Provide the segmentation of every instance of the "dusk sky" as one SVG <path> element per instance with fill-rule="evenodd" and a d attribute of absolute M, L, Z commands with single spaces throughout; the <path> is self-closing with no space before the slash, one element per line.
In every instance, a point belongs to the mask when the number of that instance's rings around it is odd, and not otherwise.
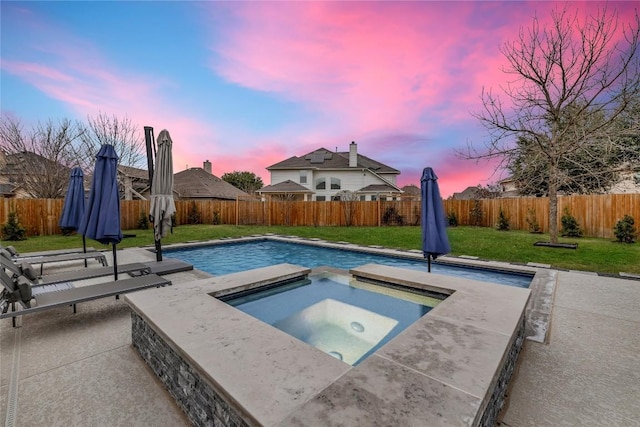
<path fill-rule="evenodd" d="M 493 165 L 456 158 L 454 151 L 470 142 L 480 146 L 488 135 L 471 113 L 480 110 L 482 87 L 497 89 L 511 78 L 500 70 L 507 64 L 498 48 L 531 24 L 534 15 L 548 22 L 551 10 L 566 3 L 546 2 L 212 2 L 185 1 L 25 2 L 1 1 L 1 112 L 17 117 L 26 125 L 65 118 L 82 120 L 102 113 L 128 118 L 141 129 L 151 125 L 157 134 L 167 128 L 173 140 L 174 173 L 210 160 L 216 176 L 235 171 L 251 171 L 271 183 L 266 167 L 292 156 L 300 156 L 319 148 L 346 152 L 351 141 L 357 142 L 359 153 L 400 170 L 398 185 L 417 184 L 424 166 L 434 167 L 444 198 L 469 186 L 493 184 L 505 175 L 493 174 Z M 609 10 L 617 10 L 621 21 L 630 21 L 637 2 L 608 2 Z M 568 8 L 582 15 L 594 13 L 604 2 L 569 2 Z"/>

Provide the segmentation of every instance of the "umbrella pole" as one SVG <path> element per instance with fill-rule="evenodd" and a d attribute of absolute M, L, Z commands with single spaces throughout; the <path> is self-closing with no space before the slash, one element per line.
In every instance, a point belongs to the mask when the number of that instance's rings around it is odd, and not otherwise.
<path fill-rule="evenodd" d="M 428 265 L 428 272 L 431 272 L 431 255 L 427 255 Z"/>
<path fill-rule="evenodd" d="M 83 246 L 83 253 L 85 253 L 87 252 L 86 247 L 86 239 L 85 235 L 82 236 Z M 85 268 L 87 268 L 87 260 L 85 257 L 84 264 L 85 264 Z"/>
<path fill-rule="evenodd" d="M 156 259 L 158 262 L 162 261 L 162 250 L 161 241 L 159 240 L 155 240 L 156 255 Z"/>
<path fill-rule="evenodd" d="M 116 246 L 115 242 L 112 246 L 113 259 L 114 271 L 114 277 L 116 281 L 118 280 L 117 261 L 116 248 Z"/>

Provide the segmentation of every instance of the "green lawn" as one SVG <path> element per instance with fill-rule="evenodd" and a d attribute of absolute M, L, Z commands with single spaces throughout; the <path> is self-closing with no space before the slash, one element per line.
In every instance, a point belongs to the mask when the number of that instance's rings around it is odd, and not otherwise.
<path fill-rule="evenodd" d="M 536 241 L 548 241 L 550 236 L 543 234 L 536 235 L 521 231 L 500 231 L 490 228 L 468 227 L 455 227 L 448 229 L 453 255 L 464 255 L 477 256 L 483 259 L 521 263 L 533 262 L 553 265 L 554 268 L 614 273 L 623 272 L 640 274 L 640 243 L 628 244 L 617 243 L 611 240 L 590 238 L 570 239 L 561 239 L 561 242 L 578 243 L 578 250 L 533 246 Z M 270 233 L 284 235 L 294 235 L 302 237 L 313 237 L 333 241 L 345 241 L 357 244 L 370 245 L 379 245 L 392 248 L 409 249 L 421 249 L 421 227 L 312 227 L 201 225 L 182 225 L 177 227 L 163 240 L 165 244 Z M 3 245 L 13 244 L 19 252 L 78 247 L 82 246 L 81 236 L 61 236 L 32 237 L 24 241 L 12 242 L 2 241 Z M 124 232 L 136 237 L 127 237 L 117 246 L 121 248 L 153 245 L 152 230 L 129 230 Z M 89 239 L 87 245 L 102 249 L 107 247 Z"/>

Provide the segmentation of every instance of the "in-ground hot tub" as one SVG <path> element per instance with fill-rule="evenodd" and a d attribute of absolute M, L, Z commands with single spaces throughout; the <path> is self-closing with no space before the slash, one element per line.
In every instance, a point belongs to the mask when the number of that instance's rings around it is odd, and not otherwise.
<path fill-rule="evenodd" d="M 392 330 L 398 324 L 397 320 L 351 305 L 327 298 L 275 324 L 275 327 L 303 341 L 352 366 L 381 342 Z"/>
<path fill-rule="evenodd" d="M 494 425 L 506 387 L 524 338 L 524 314 L 530 290 L 522 289 L 372 264 L 351 269 L 351 275 L 361 281 L 367 280 L 447 295 L 446 299 L 354 367 L 225 303 L 217 298 L 283 281 L 297 280 L 310 274 L 311 270 L 287 264 L 282 264 L 129 295 L 125 297 L 132 309 L 132 343 L 197 426 L 213 422 L 225 425 L 369 425 L 373 424 L 468 425 Z"/>
<path fill-rule="evenodd" d="M 410 292 L 357 281 L 344 274 L 316 273 L 305 279 L 245 292 L 232 293 L 220 299 L 240 310 L 334 357 L 351 365 L 356 365 L 428 312 L 447 295 L 442 295 L 437 299 L 417 290 Z"/>

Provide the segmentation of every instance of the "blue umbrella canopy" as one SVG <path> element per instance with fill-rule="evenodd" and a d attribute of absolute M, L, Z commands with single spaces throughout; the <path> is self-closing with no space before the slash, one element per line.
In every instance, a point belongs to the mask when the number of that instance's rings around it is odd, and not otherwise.
<path fill-rule="evenodd" d="M 117 244 L 123 239 L 120 222 L 120 201 L 117 180 L 117 167 L 118 157 L 113 146 L 106 144 L 101 147 L 96 157 L 95 169 L 85 213 L 78 229 L 79 233 L 104 244 Z"/>
<path fill-rule="evenodd" d="M 432 168 L 428 167 L 423 170 L 421 181 L 421 188 L 422 210 L 421 214 L 422 236 L 422 248 L 424 256 L 428 260 L 429 272 L 430 268 L 431 260 L 450 252 L 451 250 L 446 230 L 446 224 L 443 205 L 437 181 L 437 177 Z"/>
<path fill-rule="evenodd" d="M 59 223 L 60 228 L 74 230 L 78 229 L 80 222 L 83 217 L 85 209 L 84 181 L 84 175 L 81 168 L 76 167 L 71 170 L 69 183 L 63 206 L 61 217 Z"/>
<path fill-rule="evenodd" d="M 96 157 L 95 167 L 88 201 L 85 212 L 77 232 L 83 235 L 104 244 L 112 243 L 113 255 L 114 279 L 118 280 L 117 265 L 116 244 L 122 240 L 123 236 L 120 223 L 120 201 L 117 180 L 117 167 L 118 157 L 113 146 L 105 143 L 101 148 Z"/>

